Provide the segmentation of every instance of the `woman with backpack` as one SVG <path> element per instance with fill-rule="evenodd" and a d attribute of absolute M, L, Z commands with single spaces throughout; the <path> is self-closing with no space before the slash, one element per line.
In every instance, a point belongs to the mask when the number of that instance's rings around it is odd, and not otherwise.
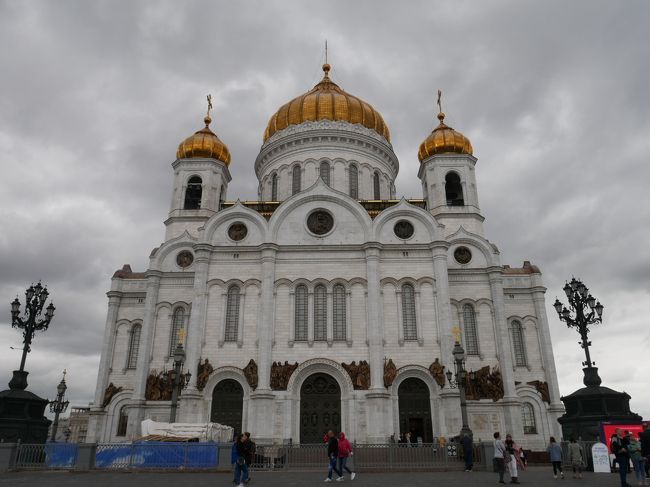
<path fill-rule="evenodd" d="M 550 443 L 548 447 L 547 446 L 547 451 L 549 454 L 553 469 L 554 478 L 557 478 L 558 470 L 562 479 L 564 479 L 564 475 L 562 467 L 562 460 L 563 454 L 561 445 L 557 443 L 554 437 L 550 437 Z"/>
<path fill-rule="evenodd" d="M 350 442 L 346 438 L 344 432 L 339 432 L 338 451 L 338 468 L 341 473 L 341 478 L 342 478 L 344 470 L 350 474 L 350 479 L 354 481 L 356 474 L 348 468 L 346 464 L 349 457 L 353 455 L 353 451 Z"/>

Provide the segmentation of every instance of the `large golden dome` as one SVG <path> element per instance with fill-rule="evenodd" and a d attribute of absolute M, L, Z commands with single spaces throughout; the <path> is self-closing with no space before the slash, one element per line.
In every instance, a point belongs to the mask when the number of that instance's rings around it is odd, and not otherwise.
<path fill-rule="evenodd" d="M 204 117 L 205 127 L 184 140 L 179 146 L 176 155 L 177 159 L 206 158 L 213 158 L 222 161 L 228 166 L 231 160 L 230 152 L 226 145 L 219 139 L 215 133 L 210 130 L 209 125 L 212 120 L 209 116 Z"/>
<path fill-rule="evenodd" d="M 438 154 L 450 153 L 467 154 L 472 155 L 473 149 L 469 139 L 461 133 L 448 126 L 444 123 L 445 113 L 439 112 L 438 117 L 440 123 L 424 141 L 420 146 L 418 155 L 420 162 L 431 156 Z"/>
<path fill-rule="evenodd" d="M 281 107 L 270 119 L 264 134 L 264 142 L 275 133 L 286 128 L 291 125 L 298 125 L 304 122 L 322 120 L 344 121 L 355 124 L 361 124 L 383 136 L 386 140 L 390 141 L 390 133 L 381 115 L 372 106 L 356 97 L 347 93 L 329 78 L 330 64 L 323 64 L 324 78 L 309 91 L 295 98 Z"/>

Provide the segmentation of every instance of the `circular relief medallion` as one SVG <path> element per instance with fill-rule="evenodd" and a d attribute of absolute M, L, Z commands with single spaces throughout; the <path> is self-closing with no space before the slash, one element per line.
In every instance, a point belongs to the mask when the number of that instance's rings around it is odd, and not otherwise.
<path fill-rule="evenodd" d="M 332 215 L 328 212 L 323 210 L 318 210 L 313 212 L 308 216 L 307 221 L 307 226 L 309 230 L 313 233 L 317 235 L 323 235 L 327 233 L 332 230 L 334 222 Z"/>
<path fill-rule="evenodd" d="M 414 227 L 410 222 L 405 220 L 401 220 L 396 223 L 394 227 L 394 232 L 396 236 L 402 239 L 407 239 L 413 236 L 414 232 Z"/>
<path fill-rule="evenodd" d="M 246 225 L 240 222 L 236 222 L 231 225 L 228 229 L 228 237 L 234 241 L 240 241 L 244 239 L 247 235 L 247 229 Z"/>
<path fill-rule="evenodd" d="M 466 247 L 462 246 L 457 248 L 454 252 L 454 257 L 457 262 L 461 264 L 465 264 L 469 263 L 472 257 L 471 251 Z"/>
<path fill-rule="evenodd" d="M 189 251 L 185 250 L 180 252 L 177 255 L 176 261 L 178 266 L 182 268 L 186 268 L 190 266 L 193 262 L 193 254 Z"/>

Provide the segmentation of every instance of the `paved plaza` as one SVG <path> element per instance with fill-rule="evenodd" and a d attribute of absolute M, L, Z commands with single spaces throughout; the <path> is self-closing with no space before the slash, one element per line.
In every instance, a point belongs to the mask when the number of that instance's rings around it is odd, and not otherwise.
<path fill-rule="evenodd" d="M 3 472 L 0 476 L 0 486 L 25 487 L 83 486 L 102 487 L 204 487 L 232 487 L 232 478 L 230 473 L 195 473 L 189 472 L 149 473 L 102 472 L 76 473 L 48 471 L 44 472 Z M 342 484 L 352 484 L 356 487 L 385 487 L 392 486 L 431 487 L 436 485 L 451 486 L 480 487 L 498 484 L 496 474 L 484 472 L 441 472 L 419 473 L 402 472 L 404 473 L 360 473 L 353 482 L 346 478 Z M 520 476 L 521 485 L 544 487 L 557 485 L 564 487 L 583 485 L 588 487 L 619 486 L 618 474 L 595 474 L 587 472 L 582 480 L 573 480 L 570 475 L 564 480 L 554 480 L 550 467 L 532 467 Z M 297 472 L 293 473 L 271 472 L 254 472 L 250 487 L 301 487 L 327 485 L 323 481 L 326 476 L 324 472 Z M 632 476 L 628 480 L 635 484 Z"/>

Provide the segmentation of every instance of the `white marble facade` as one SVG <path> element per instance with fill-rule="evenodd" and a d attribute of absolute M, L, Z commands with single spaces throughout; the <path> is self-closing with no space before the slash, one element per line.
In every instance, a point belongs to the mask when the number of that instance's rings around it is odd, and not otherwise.
<path fill-rule="evenodd" d="M 138 437 L 141 419 L 168 420 L 170 401 L 146 401 L 145 392 L 149 371 L 173 368 L 170 352 L 174 314 L 182 309 L 188 367 L 194 376 L 180 398 L 178 421 L 203 422 L 210 421 L 215 388 L 227 378 L 236 381 L 243 391 L 240 424 L 259 441 L 301 441 L 301 387 L 314 374 L 328 374 L 340 387 L 340 428 L 355 442 L 385 442 L 400 432 L 400 384 L 413 377 L 427 386 L 431 436 L 456 436 L 461 426 L 458 390 L 439 387 L 427 368 L 435 359 L 452 368 L 453 328 L 460 327 L 463 344 L 468 351 L 467 368 L 498 367 L 503 377 L 503 398 L 468 401 L 468 413 L 475 438 L 488 439 L 494 431 L 511 432 L 524 447 L 542 449 L 551 435 L 561 436 L 556 418 L 563 413 L 545 307 L 545 289 L 539 269 L 527 262 L 520 269 L 502 265 L 497 247 L 484 237 L 474 169 L 477 159 L 468 154 L 440 153 L 423 160 L 419 173 L 424 193 L 421 200 L 393 200 L 399 164 L 388 140 L 360 124 L 324 120 L 293 125 L 276 133 L 263 144 L 254 166 L 259 182 L 259 202 L 276 201 L 270 215 L 248 201 L 223 204 L 230 176 L 227 164 L 212 158 L 177 159 L 174 163 L 174 188 L 164 243 L 152 251 L 148 270 L 139 274 L 126 267 L 112 278 L 98 380 L 88 434 L 89 441 L 123 441 Z M 272 362 L 299 362 L 285 390 L 272 390 L 270 382 Z M 341 363 L 366 360 L 370 367 L 370 388 L 356 389 Z M 460 176 L 464 205 L 446 205 L 445 175 L 452 171 Z M 202 177 L 201 209 L 184 209 L 184 197 L 190 177 Z M 332 228 L 320 236 L 311 232 L 306 220 L 313 211 L 325 211 L 333 218 Z M 215 369 L 201 392 L 196 387 L 196 364 L 207 357 Z M 258 366 L 258 385 L 253 391 L 242 370 L 252 358 Z M 385 359 L 394 361 L 398 373 L 389 388 L 383 385 Z M 233 223 L 246 225 L 246 237 L 235 242 L 227 232 Z M 402 220 L 412 224 L 412 237 L 398 238 L 394 225 Z M 550 401 L 544 401 L 530 381 L 547 382 Z M 101 407 L 108 384 L 122 388 L 105 407 Z M 229 292 L 235 285 L 240 293 L 238 310 L 230 309 Z M 193 263 L 181 268 L 176 257 L 183 251 L 191 252 Z M 454 255 L 460 246 L 469 250 L 469 261 L 460 264 Z M 377 177 L 382 211 L 371 211 L 376 188 Z M 326 318 L 315 316 L 319 300 L 323 300 Z M 357 172 L 357 188 L 351 188 L 350 170 Z M 305 335 L 295 328 L 298 322 L 306 324 Z"/>

